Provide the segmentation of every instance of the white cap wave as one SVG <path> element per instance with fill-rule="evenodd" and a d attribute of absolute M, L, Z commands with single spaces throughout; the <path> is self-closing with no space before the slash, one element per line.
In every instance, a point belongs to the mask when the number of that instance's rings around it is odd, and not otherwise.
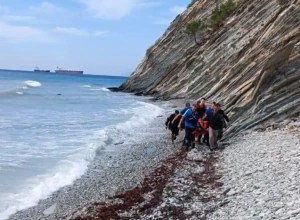
<path fill-rule="evenodd" d="M 43 84 L 39 83 L 41 82 L 31 80 L 25 81 L 24 84 L 30 87 L 39 87 Z"/>
<path fill-rule="evenodd" d="M 106 127 L 96 132 L 89 137 L 84 138 L 88 138 L 87 145 L 76 153 L 67 157 L 58 167 L 54 167 L 49 173 L 34 178 L 29 181 L 31 184 L 23 187 L 20 192 L 6 196 L 8 200 L 14 201 L 15 202 L 0 213 L 0 219 L 6 219 L 15 212 L 37 205 L 40 199 L 44 199 L 50 196 L 52 192 L 56 191 L 64 186 L 70 185 L 77 179 L 83 175 L 87 170 L 90 163 L 94 158 L 96 154 L 96 150 L 100 147 L 104 147 L 112 134 L 113 138 L 123 136 L 128 140 L 128 132 L 132 133 L 133 129 L 137 129 L 148 124 L 150 120 L 155 120 L 156 116 L 162 114 L 162 108 L 152 104 L 143 102 L 137 102 L 139 105 L 133 108 L 121 109 L 133 115 L 126 121 L 115 125 Z"/>

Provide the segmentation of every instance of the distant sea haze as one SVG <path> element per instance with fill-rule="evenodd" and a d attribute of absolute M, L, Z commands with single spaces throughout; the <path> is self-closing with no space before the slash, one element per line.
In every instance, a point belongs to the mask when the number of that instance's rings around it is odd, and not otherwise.
<path fill-rule="evenodd" d="M 1 70 L 0 75 L 0 178 L 0 219 L 6 219 L 17 211 L 36 205 L 40 199 L 46 198 L 53 192 L 64 186 L 69 185 L 86 172 L 88 166 L 94 158 L 96 151 L 108 150 L 111 143 L 128 141 L 128 132 L 133 133 L 161 113 L 162 109 L 128 94 L 110 92 L 106 87 L 118 87 L 125 81 L 126 77 L 98 76 L 87 75 L 79 76 L 62 75 L 50 73 L 38 73 L 23 71 L 13 71 Z"/>
<path fill-rule="evenodd" d="M 133 73 L 131 72 L 123 73 L 119 74 L 115 74 L 109 75 L 90 72 L 89 72 L 82 70 L 74 70 L 77 71 L 83 71 L 83 75 L 88 76 L 100 76 L 111 77 L 109 76 L 116 77 L 120 77 L 127 78 Z M 4 72 L 17 72 L 26 73 L 30 73 L 34 72 L 34 68 L 31 70 L 21 70 L 5 69 L 1 69 L 0 67 L 0 74 Z M 42 70 L 50 70 L 50 73 L 55 73 L 55 70 L 57 69 L 39 69 Z"/>

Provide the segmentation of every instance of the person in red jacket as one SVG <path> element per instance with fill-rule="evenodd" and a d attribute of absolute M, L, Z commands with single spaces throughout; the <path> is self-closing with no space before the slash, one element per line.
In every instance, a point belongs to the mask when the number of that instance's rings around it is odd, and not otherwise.
<path fill-rule="evenodd" d="M 208 121 L 203 121 L 202 117 L 201 119 L 200 117 L 198 120 L 198 127 L 193 133 L 193 134 L 195 138 L 195 143 L 199 143 L 203 135 L 204 137 L 203 142 L 208 144 Z"/>
<path fill-rule="evenodd" d="M 206 99 L 205 98 L 201 98 L 201 100 L 199 101 L 197 101 L 197 110 L 196 108 L 198 115 L 198 116 L 202 118 L 203 117 L 205 113 L 207 108 L 205 104 Z"/>

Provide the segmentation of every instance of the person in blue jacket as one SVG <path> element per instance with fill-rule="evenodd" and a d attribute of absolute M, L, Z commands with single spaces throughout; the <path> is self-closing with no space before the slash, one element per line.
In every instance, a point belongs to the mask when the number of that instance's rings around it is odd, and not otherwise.
<path fill-rule="evenodd" d="M 205 114 L 204 118 L 205 116 L 206 118 L 209 114 L 213 113 L 213 108 L 216 103 L 217 102 L 213 102 L 210 107 L 207 108 Z"/>
<path fill-rule="evenodd" d="M 181 129 L 181 125 L 183 122 L 184 121 L 185 130 L 185 134 L 184 143 L 183 145 L 187 151 L 191 145 L 194 138 L 193 133 L 197 126 L 198 117 L 197 110 L 197 105 L 193 105 L 192 108 L 188 109 L 184 114 L 178 126 L 179 129 Z"/>

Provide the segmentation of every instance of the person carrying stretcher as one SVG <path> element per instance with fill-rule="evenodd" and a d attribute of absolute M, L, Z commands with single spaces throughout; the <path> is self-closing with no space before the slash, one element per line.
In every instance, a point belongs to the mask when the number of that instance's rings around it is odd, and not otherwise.
<path fill-rule="evenodd" d="M 194 138 L 194 142 L 197 143 L 201 142 L 202 135 L 203 136 L 204 136 L 203 140 L 204 144 L 206 142 L 208 144 L 209 144 L 208 137 L 209 137 L 208 130 L 208 121 L 203 121 L 202 118 L 199 118 L 197 122 L 197 128 L 193 132 Z"/>

